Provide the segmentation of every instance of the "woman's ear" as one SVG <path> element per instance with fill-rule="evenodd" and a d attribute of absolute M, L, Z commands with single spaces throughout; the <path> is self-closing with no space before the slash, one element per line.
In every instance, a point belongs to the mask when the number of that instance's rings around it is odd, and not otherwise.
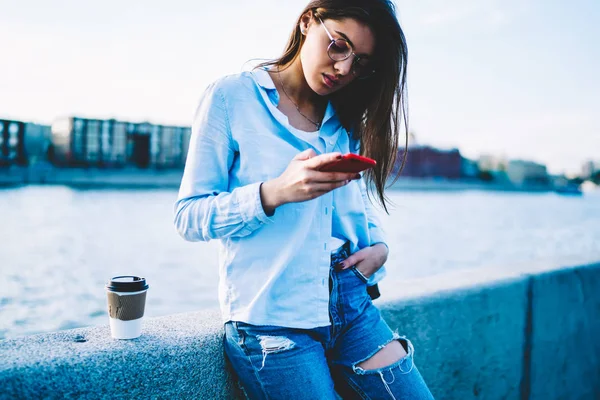
<path fill-rule="evenodd" d="M 314 19 L 313 18 L 313 14 L 312 10 L 308 10 L 300 19 L 299 26 L 302 34 L 305 35 L 307 34 L 308 30 Z"/>

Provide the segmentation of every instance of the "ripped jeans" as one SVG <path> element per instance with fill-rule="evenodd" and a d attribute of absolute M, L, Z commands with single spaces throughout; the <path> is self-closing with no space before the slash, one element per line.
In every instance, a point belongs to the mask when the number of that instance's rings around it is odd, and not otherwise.
<path fill-rule="evenodd" d="M 393 332 L 382 318 L 366 290 L 366 278 L 357 270 L 353 268 L 338 271 L 332 267 L 330 271 L 330 303 L 329 308 L 331 325 L 309 329 L 300 329 L 272 326 L 256 326 L 241 322 L 230 321 L 225 324 L 224 346 L 226 355 L 233 367 L 248 398 L 253 399 L 297 400 L 362 399 L 432 400 L 432 395 L 414 363 L 414 349 L 411 341 Z M 368 359 L 393 340 L 399 340 L 407 353 L 402 359 L 386 367 L 374 370 L 365 370 L 357 366 Z M 337 263 L 332 255 L 332 266 Z"/>

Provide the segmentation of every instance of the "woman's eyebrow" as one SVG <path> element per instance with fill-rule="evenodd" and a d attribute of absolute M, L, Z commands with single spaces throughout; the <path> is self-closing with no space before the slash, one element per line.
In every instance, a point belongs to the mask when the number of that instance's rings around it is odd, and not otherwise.
<path fill-rule="evenodd" d="M 353 49 L 355 48 L 354 44 L 352 42 L 345 33 L 335 30 L 335 32 L 341 36 L 350 44 Z M 370 55 L 365 53 L 356 53 L 363 58 L 370 58 Z"/>

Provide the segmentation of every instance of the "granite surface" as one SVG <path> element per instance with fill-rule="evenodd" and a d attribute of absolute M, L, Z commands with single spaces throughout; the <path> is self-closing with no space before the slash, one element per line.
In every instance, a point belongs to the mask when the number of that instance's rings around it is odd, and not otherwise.
<path fill-rule="evenodd" d="M 469 278 L 463 273 L 453 279 L 447 275 L 429 279 L 420 286 L 415 280 L 398 287 L 399 295 L 387 294 L 376 302 L 391 327 L 411 339 L 415 348 L 415 362 L 437 399 L 599 399 L 600 393 L 600 263 L 562 268 L 536 268 L 529 273 L 478 272 Z M 67 398 L 100 399 L 173 399 L 228 399 L 241 397 L 221 349 L 223 329 L 217 310 L 146 319 L 141 337 L 133 340 L 116 340 L 111 338 L 108 326 L 84 328 L 0 341 L 0 399 L 60 399 Z"/>

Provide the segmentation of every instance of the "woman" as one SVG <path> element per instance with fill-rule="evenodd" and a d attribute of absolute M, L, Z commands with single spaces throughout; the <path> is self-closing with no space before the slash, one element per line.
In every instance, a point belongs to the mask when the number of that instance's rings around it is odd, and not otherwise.
<path fill-rule="evenodd" d="M 432 399 L 431 394 L 414 364 L 412 342 L 392 332 L 370 300 L 377 295 L 376 283 L 384 277 L 388 250 L 381 227 L 370 205 L 365 178 L 376 188 L 378 198 L 385 208 L 384 186 L 395 160 L 402 115 L 405 127 L 404 98 L 407 50 L 404 37 L 390 0 L 315 0 L 308 5 L 299 18 L 282 57 L 250 71 L 218 80 L 205 91 L 195 116 L 190 147 L 176 207 L 175 223 L 181 236 L 190 241 L 220 239 L 220 270 L 219 297 L 225 328 L 224 349 L 246 392 L 251 399 L 336 399 L 336 393 L 345 398 Z M 378 166 L 364 174 L 323 172 L 319 169 L 352 151 L 375 159 Z"/>

